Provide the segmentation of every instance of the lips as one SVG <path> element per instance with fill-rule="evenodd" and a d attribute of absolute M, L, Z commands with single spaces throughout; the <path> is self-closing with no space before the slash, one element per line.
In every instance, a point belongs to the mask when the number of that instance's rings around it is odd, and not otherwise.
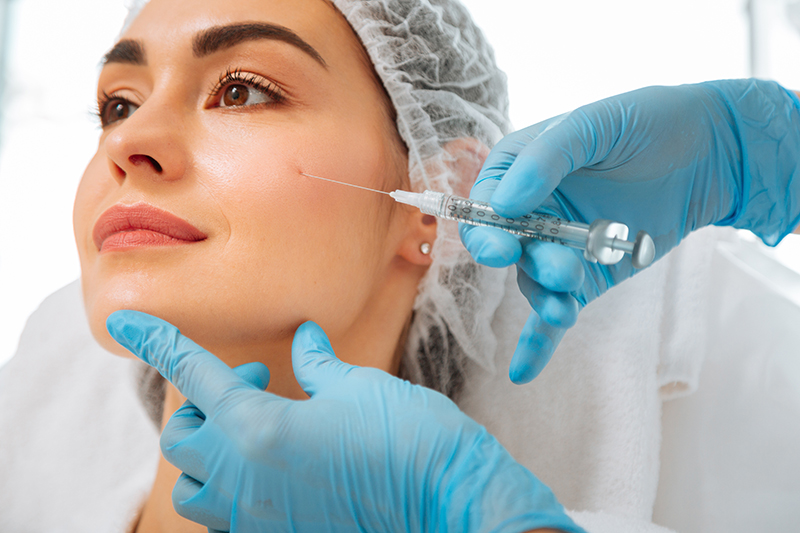
<path fill-rule="evenodd" d="M 145 203 L 138 203 L 130 205 L 117 204 L 105 211 L 96 222 L 93 231 L 93 241 L 101 252 L 143 247 L 185 245 L 206 239 L 207 235 L 186 221 L 168 212 Z"/>

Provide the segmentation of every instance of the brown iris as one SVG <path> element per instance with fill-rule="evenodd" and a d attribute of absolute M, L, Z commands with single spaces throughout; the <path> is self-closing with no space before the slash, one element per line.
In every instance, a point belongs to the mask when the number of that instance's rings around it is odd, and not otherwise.
<path fill-rule="evenodd" d="M 225 106 L 233 106 L 242 105 L 247 102 L 249 95 L 249 88 L 243 85 L 232 85 L 225 89 L 222 99 Z"/>
<path fill-rule="evenodd" d="M 104 126 L 126 118 L 133 112 L 133 105 L 125 100 L 118 99 L 110 101 L 104 108 L 101 119 L 101 121 Z"/>

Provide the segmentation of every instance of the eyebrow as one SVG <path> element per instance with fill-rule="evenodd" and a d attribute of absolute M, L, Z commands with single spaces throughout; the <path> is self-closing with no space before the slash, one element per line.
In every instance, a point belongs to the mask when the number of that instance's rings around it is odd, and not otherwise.
<path fill-rule="evenodd" d="M 120 41 L 108 52 L 103 56 L 102 63 L 104 65 L 110 63 L 122 63 L 136 65 L 146 65 L 146 58 L 143 45 L 139 40 L 125 39 Z"/>
<path fill-rule="evenodd" d="M 289 29 L 279 25 L 264 23 L 235 23 L 231 24 L 213 27 L 203 31 L 196 35 L 193 41 L 193 52 L 196 57 L 203 57 L 247 41 L 266 39 L 276 40 L 284 42 L 294 46 L 307 54 L 327 69 L 327 64 L 319 53 L 309 44 Z"/>
<path fill-rule="evenodd" d="M 294 46 L 307 54 L 327 69 L 327 64 L 319 53 L 310 45 L 296 34 L 287 28 L 277 25 L 265 23 L 235 23 L 210 28 L 199 33 L 193 39 L 193 53 L 195 57 L 201 58 L 244 42 L 265 39 L 282 41 Z M 112 49 L 103 56 L 102 64 L 117 63 L 136 65 L 147 65 L 144 44 L 140 40 L 122 39 Z"/>

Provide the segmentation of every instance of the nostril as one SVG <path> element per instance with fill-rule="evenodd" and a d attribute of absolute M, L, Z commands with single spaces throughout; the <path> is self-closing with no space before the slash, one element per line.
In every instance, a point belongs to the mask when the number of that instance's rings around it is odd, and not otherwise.
<path fill-rule="evenodd" d="M 152 157 L 140 154 L 136 154 L 129 157 L 130 164 L 137 165 L 144 163 L 146 164 L 150 163 L 156 172 L 161 173 L 162 169 L 161 165 Z"/>

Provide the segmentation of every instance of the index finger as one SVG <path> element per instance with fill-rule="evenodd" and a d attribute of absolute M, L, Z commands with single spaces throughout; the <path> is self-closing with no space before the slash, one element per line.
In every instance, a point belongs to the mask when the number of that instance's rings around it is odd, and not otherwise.
<path fill-rule="evenodd" d="M 498 214 L 512 218 L 533 212 L 558 186 L 564 177 L 576 170 L 603 161 L 614 147 L 619 137 L 621 119 L 616 116 L 617 111 L 614 105 L 601 101 L 578 109 L 549 121 L 545 128 L 539 130 L 519 152 L 494 192 L 490 203 Z"/>
<path fill-rule="evenodd" d="M 161 319 L 139 311 L 124 310 L 111 313 L 106 322 L 107 330 L 115 340 L 144 362 L 153 367 L 208 417 L 214 416 L 219 399 L 236 388 L 251 390 L 255 388 L 240 377 L 222 361 L 187 337 L 183 336 L 175 326 Z"/>
<path fill-rule="evenodd" d="M 491 194 L 524 149 L 544 131 L 562 119 L 564 115 L 560 115 L 506 135 L 493 147 L 485 161 L 473 187 L 470 197 L 484 201 L 490 201 Z"/>
<path fill-rule="evenodd" d="M 529 127 L 512 133 L 502 138 L 492 149 L 484 162 L 470 194 L 470 198 L 488 202 L 492 193 L 508 170 L 513 164 L 519 154 L 534 137 L 529 130 Z M 530 127 L 535 129 L 538 124 Z"/>

